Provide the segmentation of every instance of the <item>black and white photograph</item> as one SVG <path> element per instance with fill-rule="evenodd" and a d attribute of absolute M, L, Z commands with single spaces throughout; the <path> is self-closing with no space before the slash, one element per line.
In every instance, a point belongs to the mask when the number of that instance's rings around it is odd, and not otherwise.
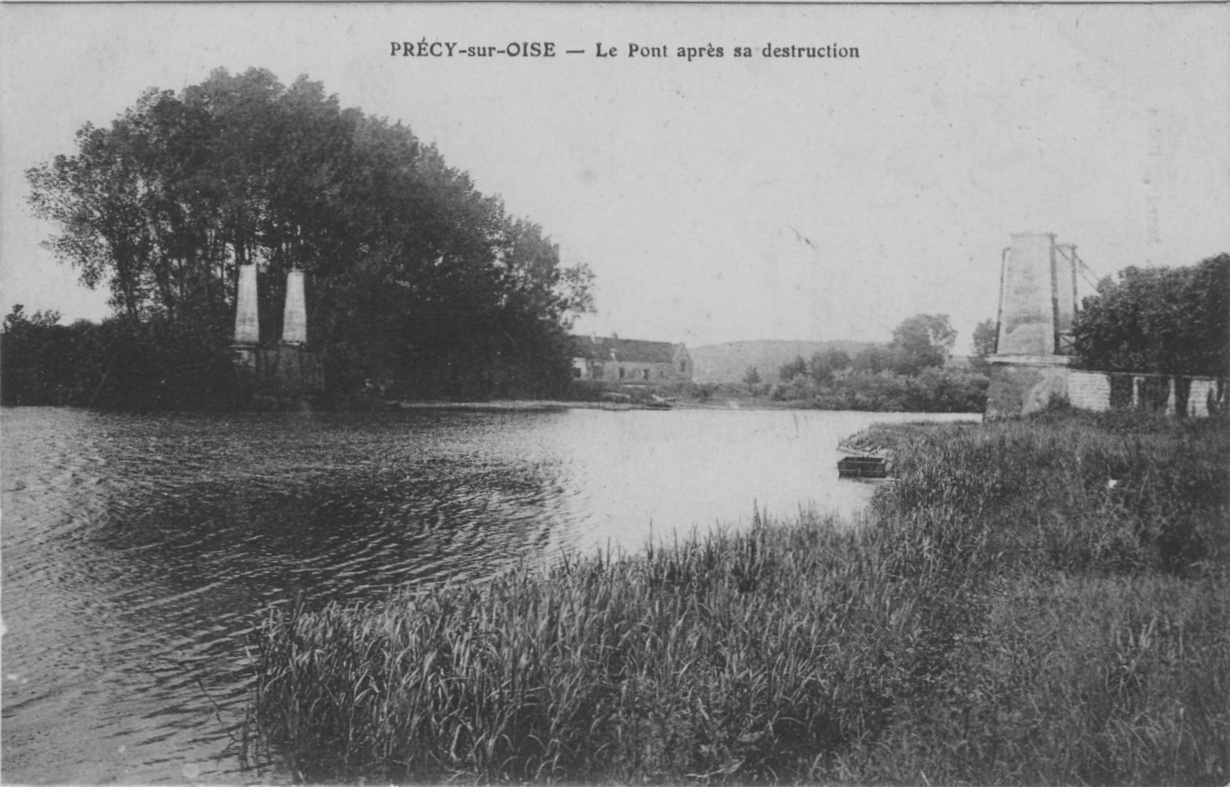
<path fill-rule="evenodd" d="M 0 774 L 3 784 L 405 784 L 1228 785 L 1230 772 L 1230 4 L 1158 3 L 17 2 L 0 2 Z"/>

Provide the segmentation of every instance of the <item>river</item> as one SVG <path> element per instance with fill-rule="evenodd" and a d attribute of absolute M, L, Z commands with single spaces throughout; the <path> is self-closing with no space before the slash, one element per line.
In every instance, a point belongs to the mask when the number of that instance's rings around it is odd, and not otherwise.
<path fill-rule="evenodd" d="M 269 606 L 300 594 L 311 602 L 377 599 L 402 586 L 482 579 L 515 562 L 550 559 L 564 550 L 639 549 L 650 535 L 750 522 L 754 509 L 787 518 L 808 506 L 852 516 L 864 507 L 874 485 L 836 478 L 837 442 L 873 422 L 956 418 L 952 416 L 773 410 L 561 411 L 418 410 L 373 414 L 118 414 L 55 408 L 7 408 L 0 411 L 3 596 L 2 773 L 4 783 L 261 783 L 289 781 L 277 768 L 242 768 L 235 740 L 251 672 L 244 640 Z"/>

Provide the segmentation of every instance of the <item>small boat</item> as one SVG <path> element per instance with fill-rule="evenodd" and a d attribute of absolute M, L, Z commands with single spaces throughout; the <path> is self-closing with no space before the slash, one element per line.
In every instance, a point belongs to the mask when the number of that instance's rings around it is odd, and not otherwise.
<path fill-rule="evenodd" d="M 862 455 L 858 456 L 845 456 L 838 461 L 838 469 L 839 477 L 852 478 L 887 478 L 890 470 L 890 458 L 886 456 Z"/>
<path fill-rule="evenodd" d="M 634 409 L 666 410 L 672 407 L 670 400 L 655 394 L 646 395 L 638 391 L 632 394 L 612 392 L 602 392 L 603 409 L 615 409 L 619 410 Z"/>
<path fill-rule="evenodd" d="M 672 406 L 670 401 L 658 395 L 654 394 L 649 399 L 639 403 L 641 407 L 645 409 L 662 410 L 671 409 Z"/>

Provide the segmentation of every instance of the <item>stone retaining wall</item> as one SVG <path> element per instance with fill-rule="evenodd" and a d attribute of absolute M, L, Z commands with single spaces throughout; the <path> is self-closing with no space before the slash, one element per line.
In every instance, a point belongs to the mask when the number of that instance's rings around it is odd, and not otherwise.
<path fill-rule="evenodd" d="M 323 365 L 320 352 L 298 345 L 279 344 L 274 346 L 252 347 L 236 347 L 237 363 L 251 370 L 256 395 L 282 398 L 292 398 L 322 391 L 324 387 Z"/>
<path fill-rule="evenodd" d="M 1109 375 L 1101 373 L 1076 370 L 1070 370 L 1068 382 L 1068 399 L 1072 407 L 1096 411 L 1103 411 L 1111 409 L 1111 380 Z"/>
<path fill-rule="evenodd" d="M 1058 362 L 1035 358 L 993 359 L 986 411 L 987 418 L 1030 413 L 1044 408 L 1053 400 L 1066 400 L 1072 407 L 1093 411 L 1136 409 L 1190 417 L 1204 417 L 1227 406 L 1227 381 L 1205 377 L 1176 377 L 1138 373 L 1110 373 L 1069 369 L 1065 359 Z"/>

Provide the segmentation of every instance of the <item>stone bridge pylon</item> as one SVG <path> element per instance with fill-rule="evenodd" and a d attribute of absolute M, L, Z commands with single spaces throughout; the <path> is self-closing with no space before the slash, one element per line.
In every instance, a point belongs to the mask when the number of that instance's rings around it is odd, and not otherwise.
<path fill-rule="evenodd" d="M 1072 326 L 1078 307 L 1075 245 L 1059 245 L 1051 233 L 1024 233 L 1012 235 L 1012 245 L 1004 250 L 1001 266 L 1001 284 L 996 355 L 1038 358 L 1054 363 L 1056 356 L 1068 356 L 1072 349 Z"/>
<path fill-rule="evenodd" d="M 1068 367 L 1072 350 L 1072 328 L 1078 308 L 1076 281 L 1078 260 L 1074 245 L 1060 245 L 1052 233 L 1019 233 L 1011 236 L 1011 244 L 1002 253 L 996 351 L 989 359 L 992 365 L 986 412 L 988 417 L 1018 414 L 1046 407 L 1052 398 L 1066 399 L 1068 394 Z"/>

